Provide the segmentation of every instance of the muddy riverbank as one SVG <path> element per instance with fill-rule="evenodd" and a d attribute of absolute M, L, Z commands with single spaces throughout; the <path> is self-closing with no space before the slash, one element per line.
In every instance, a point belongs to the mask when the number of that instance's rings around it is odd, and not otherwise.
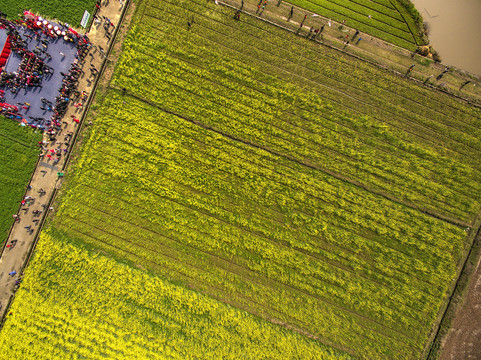
<path fill-rule="evenodd" d="M 428 24 L 430 45 L 439 53 L 444 64 L 454 66 L 474 74 L 481 76 L 481 0 L 411 0 Z"/>

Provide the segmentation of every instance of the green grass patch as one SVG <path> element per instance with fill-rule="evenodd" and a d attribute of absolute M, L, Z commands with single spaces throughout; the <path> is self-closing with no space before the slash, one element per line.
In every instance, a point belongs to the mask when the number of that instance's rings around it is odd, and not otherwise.
<path fill-rule="evenodd" d="M 3 149 L 0 155 L 0 198 L 2 201 L 0 208 L 0 243 L 3 243 L 13 222 L 12 215 L 16 213 L 38 158 L 38 141 L 41 141 L 42 137 L 40 132 L 36 132 L 29 128 L 22 127 L 15 121 L 0 116 L 0 138 L 2 142 Z"/>
<path fill-rule="evenodd" d="M 6 13 L 8 18 L 15 20 L 19 18 L 19 14 L 23 15 L 23 10 L 29 10 L 42 16 L 52 19 L 57 19 L 67 23 L 74 27 L 79 27 L 84 11 L 86 10 L 91 14 L 90 23 L 92 20 L 92 15 L 95 9 L 95 0 L 70 0 L 66 1 L 60 0 L 45 0 L 41 1 L 37 0 L 3 0 L 0 4 L 0 11 Z"/>

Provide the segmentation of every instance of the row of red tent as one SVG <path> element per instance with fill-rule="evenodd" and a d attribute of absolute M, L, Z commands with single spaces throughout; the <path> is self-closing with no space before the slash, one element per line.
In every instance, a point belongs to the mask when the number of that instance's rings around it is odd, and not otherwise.
<path fill-rule="evenodd" d="M 13 111 L 17 112 L 18 111 L 18 107 L 17 106 L 6 103 L 4 103 L 0 102 L 0 106 L 1 110 L 8 111 Z"/>
<path fill-rule="evenodd" d="M 30 20 L 34 22 L 36 24 L 38 24 L 40 20 L 41 25 L 38 26 L 41 27 L 48 24 L 48 21 L 45 25 L 43 21 L 45 21 L 44 19 L 34 14 L 33 12 L 29 11 L 24 11 L 24 13 L 23 13 L 26 20 Z M 68 31 L 77 37 L 78 37 L 82 36 L 76 31 L 72 28 L 70 27 L 69 26 Z"/>
<path fill-rule="evenodd" d="M 10 36 L 7 36 L 7 39 L 1 53 L 0 54 L 0 73 L 2 67 L 5 66 L 7 60 L 11 52 L 11 49 Z"/>

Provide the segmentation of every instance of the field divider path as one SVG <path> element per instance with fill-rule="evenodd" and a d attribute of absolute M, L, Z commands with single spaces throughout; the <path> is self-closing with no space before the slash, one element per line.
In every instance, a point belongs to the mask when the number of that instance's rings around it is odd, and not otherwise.
<path fill-rule="evenodd" d="M 91 88 L 86 73 L 79 78 L 78 90 L 90 92 L 80 117 L 72 102 L 63 118 L 68 120 L 73 115 L 80 118 L 79 125 L 72 121 L 67 123 L 61 130 L 56 140 L 45 146 L 60 146 L 65 132 L 72 131 L 74 136 L 69 145 L 65 147 L 68 153 L 57 162 L 53 164 L 40 156 L 29 183 L 31 189 L 26 191 L 25 196 L 31 196 L 29 203 L 19 207 L 18 215 L 21 221 L 14 221 L 0 256 L 0 327 L 4 323 L 16 291 L 23 276 L 23 271 L 31 259 L 43 225 L 50 213 L 54 213 L 55 209 L 51 206 L 55 197 L 63 182 L 63 172 L 71 157 L 78 134 L 83 124 L 94 95 L 101 72 L 100 71 Z M 84 60 L 84 65 L 89 59 L 92 66 L 104 68 L 108 56 L 102 57 L 97 46 L 106 47 L 106 55 L 110 50 L 111 46 L 115 41 L 117 30 L 131 1 L 127 0 L 120 10 L 117 2 L 110 3 L 106 0 L 101 8 L 100 14 L 109 18 L 117 25 L 110 43 L 102 32 L 102 27 L 92 25 L 88 35 L 94 48 Z M 13 240 L 18 240 L 13 247 L 5 247 Z M 44 142 L 49 140 L 44 134 Z M 40 212 L 34 215 L 32 211 Z"/>

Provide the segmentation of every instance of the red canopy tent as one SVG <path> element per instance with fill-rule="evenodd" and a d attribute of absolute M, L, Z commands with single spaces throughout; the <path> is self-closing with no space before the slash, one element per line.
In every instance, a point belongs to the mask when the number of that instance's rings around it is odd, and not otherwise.
<path fill-rule="evenodd" d="M 74 28 L 69 27 L 68 31 L 77 37 L 80 37 L 80 34 L 73 29 Z"/>
<path fill-rule="evenodd" d="M 6 63 L 9 56 L 11 52 L 11 48 L 10 39 L 9 41 L 10 36 L 7 36 L 7 39 L 1 53 L 0 54 L 0 68 L 2 68 Z"/>
<path fill-rule="evenodd" d="M 37 17 L 33 12 L 29 11 L 24 11 L 24 17 L 28 20 L 32 20 L 36 21 L 37 19 Z"/>

